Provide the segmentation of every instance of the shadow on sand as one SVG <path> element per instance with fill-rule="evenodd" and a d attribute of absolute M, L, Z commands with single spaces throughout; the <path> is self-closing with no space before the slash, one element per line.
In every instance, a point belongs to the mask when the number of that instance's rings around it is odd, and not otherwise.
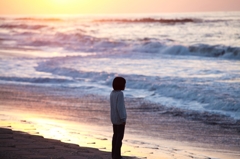
<path fill-rule="evenodd" d="M 22 132 L 18 131 L 14 131 L 10 129 L 6 128 L 0 128 L 0 158 L 3 159 L 33 159 L 31 158 L 38 159 L 111 159 L 111 153 L 109 152 L 100 151 L 94 148 L 81 147 L 75 144 L 64 143 L 58 140 L 51 139 L 47 139 L 37 135 L 32 135 Z M 130 157 L 124 156 L 125 159 L 136 159 L 136 157 Z"/>

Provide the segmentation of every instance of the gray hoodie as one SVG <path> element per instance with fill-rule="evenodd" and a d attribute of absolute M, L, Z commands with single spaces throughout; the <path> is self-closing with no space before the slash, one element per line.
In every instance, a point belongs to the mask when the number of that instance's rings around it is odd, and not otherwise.
<path fill-rule="evenodd" d="M 127 115 L 126 112 L 124 100 L 124 96 L 122 91 L 119 91 L 113 90 L 110 95 L 110 99 L 111 113 L 111 118 L 112 124 L 119 125 L 124 124 L 122 123 L 126 122 Z"/>

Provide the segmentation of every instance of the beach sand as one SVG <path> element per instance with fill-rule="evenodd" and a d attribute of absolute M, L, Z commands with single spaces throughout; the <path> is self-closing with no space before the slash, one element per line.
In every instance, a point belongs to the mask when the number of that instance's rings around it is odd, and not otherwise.
<path fill-rule="evenodd" d="M 38 135 L 31 135 L 23 132 L 17 131 L 13 131 L 10 129 L 0 128 L 0 158 L 3 159 L 110 159 L 111 153 L 109 152 L 100 151 L 96 148 L 82 147 L 76 144 L 64 143 L 59 140 L 49 139 L 44 138 Z M 124 157 L 127 159 L 132 159 L 135 157 Z"/>
<path fill-rule="evenodd" d="M 85 96 L 76 96 L 75 89 L 64 89 L 32 86 L 28 85 L 0 84 L 0 135 L 0 159 L 22 158 L 41 159 L 49 158 L 50 159 L 71 159 L 80 158 L 106 159 L 110 158 L 112 129 L 109 117 L 109 105 L 107 100 L 103 98 L 89 95 Z M 216 124 L 213 120 L 209 120 L 208 123 L 196 120 L 189 120 L 184 118 L 176 113 L 172 114 L 170 109 L 168 112 L 154 109 L 154 105 L 148 105 L 153 110 L 145 107 L 148 103 L 141 102 L 141 100 L 126 100 L 128 112 L 128 120 L 122 149 L 122 153 L 125 158 L 172 159 L 207 159 L 211 158 L 218 159 L 236 159 L 240 158 L 240 124 L 235 124 L 223 123 L 222 125 Z M 149 111 L 159 111 L 158 116 L 148 116 Z M 146 119 L 153 122 L 150 125 L 144 122 Z M 161 123 L 155 123 L 157 117 Z"/>

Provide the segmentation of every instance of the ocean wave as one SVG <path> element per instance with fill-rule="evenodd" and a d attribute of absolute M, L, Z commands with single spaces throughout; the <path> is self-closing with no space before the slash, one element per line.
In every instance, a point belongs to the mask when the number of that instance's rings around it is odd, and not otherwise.
<path fill-rule="evenodd" d="M 2 24 L 1 23 L 0 28 L 13 29 L 26 29 L 26 30 L 30 29 L 34 30 L 37 29 L 41 29 L 47 27 L 46 25 L 33 25 L 27 24 L 29 25 L 25 24 Z"/>
<path fill-rule="evenodd" d="M 124 18 L 122 19 L 118 18 L 112 19 L 108 18 L 110 19 L 102 19 L 94 20 L 94 22 L 109 23 L 158 23 L 169 24 L 173 24 L 196 23 L 218 23 L 223 22 L 234 21 L 231 19 L 210 19 L 192 18 L 177 18 L 173 19 L 155 18 L 148 18 L 130 19 Z"/>
<path fill-rule="evenodd" d="M 109 52 L 117 48 L 122 49 L 128 46 L 128 44 L 123 41 L 116 41 L 106 38 L 100 38 L 85 34 L 84 32 L 80 32 L 76 33 L 56 33 L 55 35 L 55 39 L 58 39 L 58 41 L 63 48 L 68 51 L 83 52 L 101 52 L 105 51 Z"/>
<path fill-rule="evenodd" d="M 59 29 L 54 25 L 47 23 L 33 23 L 32 20 L 36 20 L 57 21 L 62 19 L 60 18 L 56 18 L 22 17 L 24 18 L 9 19 L 7 21 L 0 24 L 0 29 L 3 28 L 3 30 L 0 34 L 0 48 L 12 48 L 23 49 L 28 48 L 40 50 L 41 49 L 45 51 L 58 49 L 69 52 L 103 53 L 109 54 L 116 53 L 120 54 L 123 53 L 134 53 L 138 52 L 143 53 L 153 53 L 175 55 L 198 56 L 211 57 L 216 58 L 235 59 L 240 60 L 240 48 L 233 44 L 232 46 L 218 45 L 211 45 L 211 43 L 206 42 L 206 44 L 198 44 L 199 41 L 203 41 L 205 40 L 203 38 L 185 45 L 176 43 L 180 40 L 171 34 L 173 33 L 166 33 L 166 35 L 158 34 L 156 29 L 156 35 L 139 35 L 141 36 L 130 35 L 129 38 L 121 36 L 115 35 L 114 32 L 101 34 L 101 30 L 108 29 L 103 24 L 103 29 L 100 24 L 92 27 L 79 27 L 74 25 L 76 24 L 67 23 L 66 27 Z M 200 22 L 205 20 L 203 19 L 186 18 L 178 19 L 164 19 L 148 18 L 132 19 L 100 19 L 99 22 L 109 22 L 142 23 L 173 23 Z M 134 28 L 135 25 L 129 25 L 130 29 Z M 82 25 L 86 23 L 77 23 L 77 24 Z M 215 35 L 209 34 L 211 38 Z M 22 22 L 25 20 L 30 22 Z M 146 29 L 143 26 L 142 30 Z M 125 34 L 124 28 L 123 33 Z M 216 44 L 217 42 L 212 43 Z"/>
<path fill-rule="evenodd" d="M 191 110 L 201 112 L 207 112 L 217 114 L 222 114 L 227 116 L 231 115 L 232 117 L 237 118 L 234 114 L 240 114 L 239 99 L 237 95 L 239 91 L 236 83 L 218 83 L 198 85 L 196 83 L 202 80 L 197 78 L 187 79 L 180 77 L 164 77 L 150 76 L 134 74 L 124 74 L 123 76 L 128 80 L 127 84 L 127 88 L 131 90 L 131 92 L 126 92 L 133 96 L 138 94 L 140 92 L 144 92 L 146 100 L 153 101 L 157 103 L 160 103 L 165 106 L 178 108 L 182 110 Z M 64 57 L 60 58 L 54 58 L 47 61 L 41 62 L 34 68 L 38 71 L 48 73 L 59 76 L 64 76 L 73 79 L 76 83 L 80 80 L 83 81 L 83 85 L 89 85 L 84 83 L 84 81 L 94 83 L 95 90 L 103 87 L 103 86 L 107 87 L 111 86 L 112 79 L 115 77 L 116 73 L 107 72 L 85 71 L 80 70 L 72 67 L 62 67 L 62 63 L 72 63 L 75 61 L 80 61 L 84 59 L 81 57 Z M 229 87 L 232 88 L 231 92 L 227 92 Z M 221 84 L 220 88 L 214 86 Z M 219 74 L 222 72 L 217 72 L 215 73 Z M 220 77 L 212 77 L 218 79 Z M 97 86 L 98 82 L 101 86 Z M 222 77 L 223 79 L 226 77 Z"/>
<path fill-rule="evenodd" d="M 195 19 L 188 18 L 178 19 L 162 19 L 146 18 L 142 18 L 138 19 L 103 19 L 93 21 L 95 22 L 109 22 L 126 23 L 163 23 L 168 24 L 183 23 L 196 22 L 199 20 Z"/>
<path fill-rule="evenodd" d="M 216 57 L 221 57 L 225 58 L 236 59 L 240 60 L 240 47 L 234 47 L 218 45 L 214 45 L 214 46 L 204 44 L 201 44 L 197 45 L 189 46 L 189 49 L 188 47 L 189 52 L 193 54 L 197 54 L 201 56 Z"/>
<path fill-rule="evenodd" d="M 188 46 L 177 44 L 172 45 L 168 45 L 163 42 L 159 41 L 155 39 L 144 40 L 134 41 L 114 40 L 116 41 L 106 38 L 99 38 L 81 33 L 73 34 L 68 34 L 60 33 L 55 35 L 56 39 L 59 39 L 58 42 L 54 41 L 55 42 L 43 41 L 36 41 L 30 45 L 46 45 L 52 44 L 64 47 L 65 50 L 69 51 L 98 52 L 116 52 L 116 50 L 122 52 L 132 52 L 151 53 L 166 54 L 173 55 L 200 56 L 207 57 L 220 58 L 240 60 L 240 47 L 235 47 L 219 45 L 210 45 L 204 44 L 192 45 Z"/>
<path fill-rule="evenodd" d="M 220 58 L 240 60 L 240 47 L 235 47 L 220 45 L 214 45 L 200 44 L 187 46 L 178 44 L 168 45 L 164 41 L 160 41 L 156 39 L 150 39 L 152 38 L 141 40 L 133 41 L 117 40 L 113 40 L 106 38 L 99 38 L 92 36 L 80 32 L 78 33 L 59 33 L 55 34 L 55 38 L 53 39 L 58 39 L 58 42 L 54 41 L 50 42 L 51 41 L 35 41 L 29 45 L 40 46 L 54 44 L 51 46 L 59 46 L 63 47 L 66 51 L 85 52 L 98 52 L 96 53 L 104 52 L 108 53 L 112 52 L 116 52 L 116 50 L 120 52 L 128 52 L 153 53 L 173 55 L 199 56 L 207 57 Z"/>
<path fill-rule="evenodd" d="M 19 82 L 28 83 L 36 83 L 40 84 L 55 83 L 55 84 L 58 83 L 63 83 L 72 82 L 74 81 L 66 79 L 54 78 L 32 78 L 24 77 L 26 78 L 22 77 L 0 77 L 0 80 L 3 81 Z"/>
<path fill-rule="evenodd" d="M 63 21 L 63 19 L 57 18 L 36 18 L 28 17 L 25 17 L 21 18 L 16 18 L 13 20 L 26 21 L 37 21 L 52 22 L 59 22 Z"/>
<path fill-rule="evenodd" d="M 192 18 L 182 18 L 170 19 L 166 19 L 148 18 L 130 19 L 119 19 L 115 18 L 117 19 L 103 19 L 93 20 L 93 22 L 108 23 L 152 23 L 169 24 L 177 24 L 194 23 L 214 23 L 231 22 L 235 20 L 230 19 L 210 19 Z"/>
<path fill-rule="evenodd" d="M 92 81 L 97 81 L 100 79 L 106 81 L 110 76 L 113 77 L 114 75 L 114 73 L 100 72 L 87 72 L 79 70 L 76 70 L 72 68 L 58 67 L 59 66 L 61 62 L 59 61 L 72 61 L 70 60 L 75 59 L 78 57 L 63 57 L 61 58 L 55 58 L 45 62 L 40 62 L 37 67 L 35 67 L 36 70 L 40 72 L 47 72 L 56 75 L 62 76 L 69 77 L 76 80 L 81 79 L 87 79 L 90 77 Z M 82 58 L 80 57 L 79 57 L 80 59 Z M 109 84 L 112 82 L 108 81 L 110 82 Z"/>
<path fill-rule="evenodd" d="M 240 47 L 236 47 L 220 45 L 199 44 L 191 45 L 190 46 L 173 43 L 173 40 L 166 39 L 158 40 L 160 39 L 151 38 L 137 39 L 133 40 L 115 39 L 97 37 L 90 35 L 83 31 L 79 30 L 76 32 L 56 32 L 46 36 L 44 34 L 28 31 L 21 31 L 19 32 L 15 31 L 10 37 L 8 33 L 4 33 L 0 34 L 0 38 L 2 42 L 0 46 L 4 47 L 15 48 L 19 48 L 19 49 L 28 47 L 33 48 L 40 47 L 45 48 L 61 48 L 68 52 L 75 52 L 98 53 L 96 54 L 105 52 L 106 54 L 113 53 L 119 53 L 123 52 L 127 53 L 151 53 L 172 55 L 191 56 L 197 56 L 219 58 L 240 60 Z M 45 27 L 45 25 L 35 25 L 31 26 L 27 25 L 0 25 L 0 29 L 2 27 L 33 29 L 39 29 Z M 7 45 L 8 41 L 14 41 L 14 43 Z"/>
<path fill-rule="evenodd" d="M 196 56 L 211 57 L 219 57 L 227 59 L 231 59 L 240 60 L 240 47 L 234 47 L 219 45 L 213 45 L 201 44 L 188 46 L 180 45 L 166 45 L 163 43 L 156 41 L 150 41 L 152 42 L 147 42 L 139 43 L 141 44 L 135 46 L 132 51 L 136 52 L 149 53 L 157 53 L 161 54 L 178 55 Z"/>

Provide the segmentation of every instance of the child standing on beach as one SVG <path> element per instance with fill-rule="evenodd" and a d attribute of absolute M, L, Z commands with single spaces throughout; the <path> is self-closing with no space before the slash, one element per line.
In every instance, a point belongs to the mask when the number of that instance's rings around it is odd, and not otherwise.
<path fill-rule="evenodd" d="M 124 132 L 126 121 L 127 116 L 125 106 L 124 100 L 124 96 L 122 90 L 126 89 L 125 88 L 126 80 L 122 77 L 115 77 L 112 84 L 113 90 L 110 95 L 111 116 L 111 121 L 113 125 L 113 129 L 112 146 L 112 159 L 121 159 L 121 152 L 122 140 L 124 136 Z"/>

